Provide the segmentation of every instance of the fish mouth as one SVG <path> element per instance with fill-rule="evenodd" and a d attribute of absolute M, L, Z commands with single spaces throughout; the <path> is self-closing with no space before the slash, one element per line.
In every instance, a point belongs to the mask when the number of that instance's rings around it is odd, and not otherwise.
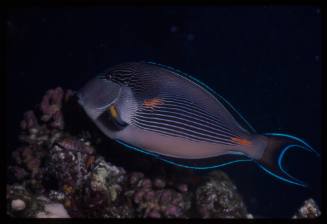
<path fill-rule="evenodd" d="M 113 104 L 115 103 L 119 95 L 122 87 L 118 84 L 109 80 L 97 77 L 90 81 L 83 87 L 79 90 L 77 94 L 78 102 L 92 119 L 96 119 Z"/>

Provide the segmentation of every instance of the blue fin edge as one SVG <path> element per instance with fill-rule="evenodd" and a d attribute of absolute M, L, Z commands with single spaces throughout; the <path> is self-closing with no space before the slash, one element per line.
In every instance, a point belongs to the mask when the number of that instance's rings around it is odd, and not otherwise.
<path fill-rule="evenodd" d="M 254 134 L 256 131 L 253 127 L 230 102 L 207 85 L 198 79 L 179 70 L 169 66 L 154 62 L 150 61 L 145 61 L 146 63 L 156 65 L 167 69 L 185 77 L 193 81 L 202 87 L 211 94 L 218 98 L 222 99 L 222 101 L 230 107 L 242 120 Z"/>
<path fill-rule="evenodd" d="M 122 145 L 128 149 L 132 149 L 132 150 L 140 152 L 154 157 L 160 160 L 173 165 L 184 168 L 200 170 L 204 170 L 213 169 L 240 162 L 251 162 L 254 160 L 250 159 L 241 159 L 217 165 L 209 166 L 203 166 L 199 167 L 186 165 L 181 163 L 179 163 L 163 158 L 162 157 L 160 154 L 156 153 L 150 152 L 144 149 L 136 147 L 124 142 L 124 141 L 116 139 L 115 141 Z"/>
<path fill-rule="evenodd" d="M 274 173 L 262 165 L 258 162 L 256 162 L 259 167 L 266 172 L 272 176 L 285 182 L 293 184 L 304 187 L 307 187 L 307 185 L 301 181 L 300 181 L 294 178 L 291 179 L 295 179 L 295 180 L 293 181 L 289 179 L 287 179 Z M 290 177 L 291 176 L 286 173 L 286 172 L 282 170 L 284 172 Z M 296 180 L 297 180 L 298 181 L 294 181 Z"/>
<path fill-rule="evenodd" d="M 288 150 L 293 147 L 297 147 L 305 149 L 306 148 L 300 145 L 298 145 L 292 144 L 294 145 L 289 145 L 284 148 L 278 158 L 278 165 L 281 171 L 286 175 L 295 181 L 299 183 L 303 186 L 306 186 L 305 183 L 296 178 L 292 176 L 283 168 L 282 163 L 282 159 L 284 156 L 287 150 Z"/>
<path fill-rule="evenodd" d="M 292 176 L 283 168 L 282 164 L 282 160 L 287 150 L 288 150 L 293 147 L 298 147 L 306 149 L 302 146 L 298 145 L 291 144 L 293 145 L 289 145 L 282 149 L 282 151 L 279 156 L 278 158 L 278 162 L 277 163 L 279 168 L 282 172 L 284 174 L 288 177 L 291 179 L 289 179 L 285 178 L 271 171 L 259 163 L 257 163 L 262 170 L 263 168 L 263 170 L 276 178 L 286 182 L 289 183 L 304 187 L 307 187 L 307 185 L 302 181 Z"/>
<path fill-rule="evenodd" d="M 301 148 L 302 148 L 308 151 L 312 152 L 316 154 L 316 156 L 320 157 L 320 154 L 314 149 L 309 144 L 303 140 L 295 136 L 289 134 L 283 133 L 264 133 L 264 135 L 266 135 L 282 137 L 291 138 L 289 139 L 295 140 L 301 143 L 307 147 L 308 148 L 306 148 L 302 146 Z"/>
<path fill-rule="evenodd" d="M 304 146 L 296 144 L 287 145 L 287 146 L 282 149 L 277 161 L 279 169 L 287 176 L 292 179 L 292 180 L 284 178 L 272 172 L 259 163 L 257 162 L 258 165 L 265 171 L 271 175 L 277 178 L 286 182 L 304 187 L 308 186 L 302 181 L 296 178 L 291 175 L 284 169 L 282 164 L 282 160 L 287 150 L 294 147 L 300 148 L 310 152 L 314 152 L 319 158 L 320 154 L 317 151 L 312 148 L 308 143 L 301 139 L 292 135 L 283 133 L 265 133 L 264 135 L 270 136 L 274 136 L 290 138 L 290 139 L 295 140 L 303 144 Z"/>

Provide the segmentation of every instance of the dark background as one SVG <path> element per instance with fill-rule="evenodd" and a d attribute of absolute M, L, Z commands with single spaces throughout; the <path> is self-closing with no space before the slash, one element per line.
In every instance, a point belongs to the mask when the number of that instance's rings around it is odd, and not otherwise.
<path fill-rule="evenodd" d="M 34 107 L 41 99 L 47 89 L 60 86 L 77 90 L 89 79 L 109 66 L 128 61 L 149 60 L 174 67 L 196 77 L 206 83 L 232 103 L 260 133 L 279 131 L 296 135 L 308 141 L 317 151 L 321 150 L 321 17 L 319 8 L 306 6 L 283 7 L 271 6 L 224 7 L 210 6 L 129 7 L 107 6 L 106 7 L 18 8 L 9 10 L 6 19 L 6 114 L 7 150 L 14 150 L 17 145 L 17 136 L 23 112 Z M 265 173 L 253 164 L 241 164 L 224 168 L 238 187 L 251 213 L 261 217 L 290 217 L 306 198 L 313 197 L 319 204 L 321 200 L 320 185 L 321 180 L 320 163 L 313 155 L 299 151 L 290 151 L 285 158 L 285 165 L 291 174 L 308 183 L 310 187 L 304 188 L 282 182 Z"/>

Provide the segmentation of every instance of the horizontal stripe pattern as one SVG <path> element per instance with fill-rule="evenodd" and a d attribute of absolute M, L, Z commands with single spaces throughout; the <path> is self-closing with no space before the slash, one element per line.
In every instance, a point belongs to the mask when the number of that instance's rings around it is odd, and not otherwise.
<path fill-rule="evenodd" d="M 160 98 L 164 103 L 153 108 L 140 107 L 132 119 L 132 124 L 140 128 L 151 131 L 155 131 L 164 134 L 178 137 L 182 137 L 194 140 L 218 143 L 229 145 L 235 145 L 237 144 L 230 139 L 240 137 L 236 131 L 226 125 L 223 120 L 209 114 L 197 106 L 187 102 L 182 99 L 173 100 L 172 98 L 163 97 L 165 98 Z"/>
<path fill-rule="evenodd" d="M 235 143 L 225 139 L 221 139 L 213 138 L 203 135 L 199 133 L 190 132 L 184 129 L 178 128 L 174 126 L 166 125 L 161 123 L 156 125 L 152 123 L 145 122 L 141 123 L 137 122 L 133 122 L 133 126 L 134 125 L 139 128 L 146 130 L 155 132 L 175 137 L 180 137 L 188 139 L 194 141 L 202 141 L 214 143 L 218 143 L 228 145 L 236 145 Z"/>
<path fill-rule="evenodd" d="M 225 118 L 217 116 L 218 115 L 212 115 L 202 108 L 196 105 L 191 101 L 187 99 L 183 98 L 182 98 L 179 96 L 173 97 L 169 97 L 165 96 L 161 98 L 165 101 L 166 105 L 168 105 L 177 109 L 191 110 L 196 112 L 200 115 L 203 115 L 203 117 L 211 122 L 217 122 L 221 124 L 222 126 L 225 122 Z"/>
<path fill-rule="evenodd" d="M 173 121 L 176 125 L 187 126 L 187 128 L 197 128 L 205 132 L 211 132 L 211 134 L 224 136 L 225 137 L 233 137 L 236 135 L 231 132 L 226 131 L 222 129 L 219 129 L 211 123 L 212 124 L 202 122 L 202 121 L 197 119 L 193 119 L 188 116 L 183 115 L 183 116 L 176 115 L 167 113 L 153 113 L 149 112 L 152 114 L 141 112 L 137 112 L 138 116 L 137 118 L 150 121 L 163 122 L 169 122 Z"/>
<path fill-rule="evenodd" d="M 212 110 L 207 110 L 206 106 L 201 106 L 192 101 L 192 99 L 184 95 L 182 90 L 180 90 L 179 83 L 172 79 L 166 77 L 167 70 L 163 71 L 155 66 L 140 64 L 142 63 L 128 63 L 117 66 L 108 73 L 112 74 L 111 78 L 128 85 L 132 90 L 135 98 L 139 105 L 137 111 L 133 113 L 130 123 L 142 129 L 157 132 L 163 134 L 177 137 L 181 137 L 196 141 L 203 141 L 231 145 L 237 145 L 231 138 L 239 138 L 242 133 L 238 127 L 225 116 L 224 111 L 219 114 L 219 107 L 213 115 Z M 144 100 L 158 98 L 164 103 L 153 106 L 143 106 Z M 163 76 L 165 78 L 163 83 Z"/>

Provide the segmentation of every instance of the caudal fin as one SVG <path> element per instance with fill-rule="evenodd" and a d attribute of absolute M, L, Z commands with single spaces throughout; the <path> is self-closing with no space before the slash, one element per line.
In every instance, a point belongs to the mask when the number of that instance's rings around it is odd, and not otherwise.
<path fill-rule="evenodd" d="M 275 177 L 286 182 L 305 187 L 306 185 L 305 183 L 299 180 L 292 176 L 283 168 L 282 163 L 283 158 L 287 150 L 293 148 L 305 150 L 313 153 L 320 157 L 318 152 L 313 149 L 310 145 L 303 140 L 294 136 L 286 134 L 278 133 L 266 133 L 265 136 L 268 137 L 268 144 L 263 154 L 262 158 L 258 160 L 258 164 L 262 169 L 270 174 Z"/>

